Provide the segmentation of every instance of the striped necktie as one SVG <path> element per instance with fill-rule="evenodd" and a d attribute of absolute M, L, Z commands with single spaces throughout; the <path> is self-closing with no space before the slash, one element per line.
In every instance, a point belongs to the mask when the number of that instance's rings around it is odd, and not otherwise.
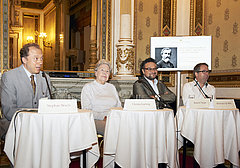
<path fill-rule="evenodd" d="M 32 75 L 30 76 L 31 80 L 31 84 L 33 89 L 34 96 L 35 95 L 36 85 L 34 79 L 34 75 Z"/>

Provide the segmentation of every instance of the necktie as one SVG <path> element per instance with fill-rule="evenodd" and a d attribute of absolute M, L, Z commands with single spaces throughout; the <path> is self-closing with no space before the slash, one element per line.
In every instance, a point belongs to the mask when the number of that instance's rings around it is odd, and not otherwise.
<path fill-rule="evenodd" d="M 34 75 L 32 75 L 30 76 L 31 80 L 31 84 L 33 89 L 34 96 L 35 95 L 36 85 L 34 79 Z"/>

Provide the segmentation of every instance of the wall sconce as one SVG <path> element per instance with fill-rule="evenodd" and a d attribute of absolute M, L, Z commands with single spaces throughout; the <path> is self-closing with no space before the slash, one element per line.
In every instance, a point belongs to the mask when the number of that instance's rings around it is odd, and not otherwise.
<path fill-rule="evenodd" d="M 46 41 L 47 37 L 47 34 L 43 32 L 41 34 L 40 32 L 39 38 L 43 39 L 43 46 L 48 48 L 52 48 L 52 43 L 50 41 Z"/>
<path fill-rule="evenodd" d="M 34 39 L 32 36 L 27 36 L 27 43 L 33 43 Z"/>
<path fill-rule="evenodd" d="M 61 34 L 63 33 L 59 34 L 59 38 L 60 42 L 63 42 L 64 38 L 63 34 Z"/>

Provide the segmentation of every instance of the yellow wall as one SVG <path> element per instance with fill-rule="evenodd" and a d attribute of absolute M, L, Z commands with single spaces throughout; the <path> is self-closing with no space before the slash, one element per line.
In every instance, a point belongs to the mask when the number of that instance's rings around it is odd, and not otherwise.
<path fill-rule="evenodd" d="M 44 24 L 44 30 L 47 34 L 47 41 L 50 41 L 52 44 L 52 48 L 49 48 L 43 47 L 44 49 L 44 62 L 43 69 L 46 70 L 54 70 L 55 60 L 54 62 L 55 56 L 55 45 L 56 27 L 56 11 L 55 9 L 49 12 L 49 13 L 45 15 Z"/>
<path fill-rule="evenodd" d="M 159 20 L 160 11 L 159 7 L 160 5 L 160 1 L 158 0 L 136 0 L 135 6 L 136 16 L 135 25 L 136 29 L 135 29 L 136 49 L 136 70 L 138 74 L 139 72 L 139 68 L 142 61 L 147 58 L 150 57 L 150 37 L 152 37 L 158 35 L 160 25 Z M 154 6 L 157 5 L 157 13 L 154 13 Z"/>
<path fill-rule="evenodd" d="M 24 23 L 23 36 L 23 45 L 28 43 L 27 41 L 27 37 L 30 36 L 32 36 L 35 41 L 35 22 L 34 17 L 24 17 L 24 21 L 23 25 Z M 32 42 L 34 42 L 33 40 Z"/>
<path fill-rule="evenodd" d="M 206 26 L 205 31 L 207 35 L 212 35 L 212 67 L 213 71 L 220 72 L 231 72 L 235 70 L 240 70 L 240 15 L 239 17 L 240 9 L 240 1 L 235 0 L 215 1 L 206 1 L 205 16 L 205 24 Z"/>

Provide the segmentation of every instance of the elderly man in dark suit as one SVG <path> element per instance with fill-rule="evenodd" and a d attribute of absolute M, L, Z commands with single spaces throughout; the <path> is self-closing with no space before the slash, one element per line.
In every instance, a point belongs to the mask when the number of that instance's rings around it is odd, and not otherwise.
<path fill-rule="evenodd" d="M 32 43 L 24 45 L 22 49 L 20 50 L 20 54 L 22 65 L 14 69 L 4 73 L 1 80 L 1 101 L 3 117 L 0 121 L 0 135 L 3 140 L 11 120 L 13 116 L 16 111 L 22 108 L 37 108 L 39 99 L 46 97 L 51 97 L 47 85 L 47 81 L 50 83 L 49 76 L 45 76 L 49 80 L 45 80 L 43 73 L 40 70 L 43 63 L 43 56 L 42 51 L 38 44 Z"/>
<path fill-rule="evenodd" d="M 157 66 L 155 60 L 151 58 L 147 58 L 147 59 L 143 61 L 140 68 L 140 73 L 141 71 L 142 78 L 138 80 L 134 83 L 133 90 L 133 96 L 134 98 L 147 99 L 155 99 L 158 108 L 170 108 L 169 103 L 171 103 L 175 102 L 176 97 L 174 93 L 168 89 L 166 85 L 162 82 L 156 79 L 157 75 Z"/>

